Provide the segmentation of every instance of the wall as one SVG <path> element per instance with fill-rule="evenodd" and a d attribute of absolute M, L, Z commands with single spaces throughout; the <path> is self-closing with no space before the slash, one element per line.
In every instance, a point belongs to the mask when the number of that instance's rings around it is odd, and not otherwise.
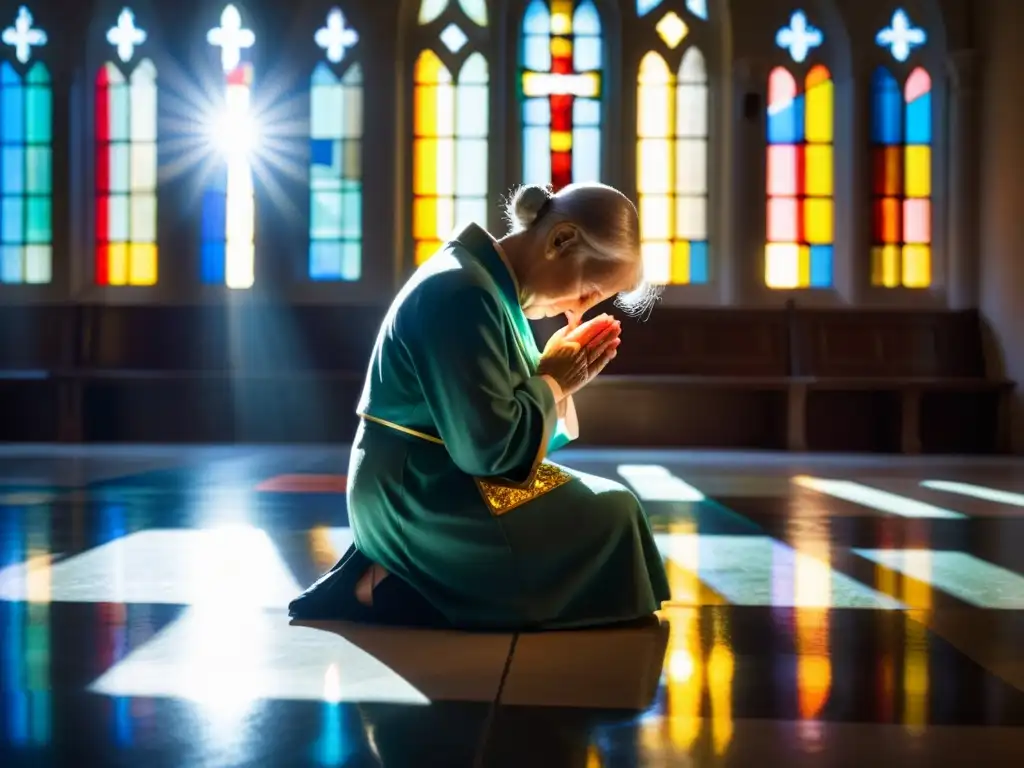
<path fill-rule="evenodd" d="M 1019 96 L 1024 90 L 1024 48 L 1019 35 L 1024 26 L 1024 3 L 1019 0 L 986 0 L 975 4 L 981 56 L 981 140 L 980 239 L 981 263 L 980 286 L 980 310 L 992 329 L 990 357 L 995 372 L 1024 383 L 1024 172 L 1024 103 Z M 1012 432 L 1016 452 L 1024 452 L 1024 389 L 1018 388 L 1012 410 Z"/>

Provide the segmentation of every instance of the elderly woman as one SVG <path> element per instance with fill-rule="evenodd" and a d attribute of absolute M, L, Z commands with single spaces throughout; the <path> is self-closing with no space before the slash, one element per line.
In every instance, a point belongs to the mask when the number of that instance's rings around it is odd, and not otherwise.
<path fill-rule="evenodd" d="M 601 184 L 573 185 L 553 195 L 540 186 L 520 187 L 508 204 L 512 233 L 499 241 L 472 224 L 416 271 L 392 304 L 377 338 L 358 410 L 361 420 L 352 449 L 348 478 L 348 510 L 355 543 L 338 564 L 290 605 L 291 617 L 302 620 L 345 619 L 389 624 L 447 626 L 471 629 L 538 629 L 592 626 L 649 617 L 669 596 L 668 581 L 645 514 L 635 496 L 621 484 L 552 464 L 545 457 L 577 436 L 572 395 L 596 376 L 616 354 L 621 326 L 607 314 L 581 324 L 586 311 L 614 295 L 629 309 L 643 296 L 637 209 L 622 193 Z M 562 314 L 569 321 L 539 352 L 528 321 Z"/>

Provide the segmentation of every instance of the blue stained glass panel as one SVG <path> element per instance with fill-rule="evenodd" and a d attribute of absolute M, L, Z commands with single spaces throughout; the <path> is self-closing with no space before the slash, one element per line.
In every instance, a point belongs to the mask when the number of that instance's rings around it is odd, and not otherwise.
<path fill-rule="evenodd" d="M 931 112 L 931 96 L 929 92 L 910 102 L 906 108 L 906 135 L 905 140 L 907 144 L 930 144 L 932 139 Z"/>
<path fill-rule="evenodd" d="M 524 183 L 543 184 L 551 183 L 550 157 L 550 132 L 547 126 L 532 126 L 526 125 L 523 130 L 524 176 Z"/>
<path fill-rule="evenodd" d="M 577 72 L 583 72 L 600 69 L 602 64 L 602 45 L 600 37 L 577 37 L 574 44 L 573 55 L 573 66 Z"/>
<path fill-rule="evenodd" d="M 204 242 L 201 251 L 201 278 L 204 283 L 223 284 L 225 279 L 226 245 L 225 241 L 219 242 Z"/>
<path fill-rule="evenodd" d="M 24 138 L 24 105 L 23 88 L 17 74 L 8 62 L 3 62 L 0 66 L 0 84 L 2 88 L 0 100 L 0 108 L 2 108 L 2 121 L 0 121 L 0 137 L 5 143 L 21 142 Z"/>
<path fill-rule="evenodd" d="M 774 110 L 769 110 L 768 117 L 768 142 L 772 144 L 786 144 L 799 143 L 804 140 L 804 96 L 801 94 L 791 101 Z"/>
<path fill-rule="evenodd" d="M 708 243 L 705 241 L 692 241 L 690 244 L 690 282 L 694 284 L 706 284 L 709 280 L 709 254 Z"/>
<path fill-rule="evenodd" d="M 523 64 L 526 69 L 541 72 L 546 72 L 550 70 L 551 64 L 550 37 L 546 34 L 544 36 L 534 35 L 526 35 L 523 39 Z"/>
<path fill-rule="evenodd" d="M 202 202 L 202 241 L 207 242 L 224 241 L 226 236 L 226 202 L 224 193 L 215 189 L 210 189 L 204 192 Z"/>
<path fill-rule="evenodd" d="M 601 105 L 598 100 L 590 99 L 575 99 L 573 106 L 573 118 L 574 124 L 583 126 L 600 125 L 601 121 Z"/>
<path fill-rule="evenodd" d="M 313 241 L 310 245 L 310 253 L 309 276 L 312 280 L 336 280 L 343 269 L 344 254 L 342 241 Z"/>
<path fill-rule="evenodd" d="M 4 194 L 20 194 L 24 191 L 25 177 L 25 149 L 21 146 L 4 146 L 2 152 L 3 174 L 2 185 Z"/>
<path fill-rule="evenodd" d="M 873 74 L 871 86 L 871 139 L 873 143 L 885 145 L 897 145 L 903 143 L 901 119 L 903 110 L 903 98 L 899 85 L 893 75 L 881 67 Z"/>
<path fill-rule="evenodd" d="M 24 280 L 22 269 L 23 260 L 22 257 L 22 247 L 18 245 L 0 247 L 0 282 L 5 283 L 20 283 Z"/>
<path fill-rule="evenodd" d="M 113 242 L 126 242 L 131 240 L 130 228 L 130 207 L 128 195 L 114 195 L 109 198 L 109 208 L 108 239 Z"/>
<path fill-rule="evenodd" d="M 833 283 L 833 245 L 811 245 L 810 250 L 810 263 L 809 286 L 816 288 L 830 288 Z"/>
<path fill-rule="evenodd" d="M 343 193 L 342 206 L 341 237 L 348 239 L 357 239 L 361 237 L 361 193 L 357 191 L 347 191 Z"/>
<path fill-rule="evenodd" d="M 577 8 L 573 17 L 573 31 L 576 35 L 599 36 L 601 33 L 601 23 L 599 14 L 596 7 L 591 0 L 584 0 Z"/>
<path fill-rule="evenodd" d="M 541 35 L 546 37 L 550 32 L 550 14 L 546 3 L 541 0 L 532 0 L 525 11 L 523 25 L 523 31 L 528 35 Z"/>
<path fill-rule="evenodd" d="M 28 199 L 28 211 L 25 243 L 45 244 L 50 241 L 51 225 L 51 204 L 48 197 L 32 197 Z"/>
<path fill-rule="evenodd" d="M 334 141 L 330 139 L 319 139 L 315 138 L 310 140 L 310 161 L 315 166 L 324 166 L 329 169 L 335 168 L 336 147 L 339 142 Z M 336 169 L 340 171 L 340 165 Z"/>
<path fill-rule="evenodd" d="M 359 243 L 351 242 L 344 243 L 341 277 L 343 280 L 356 281 L 361 278 L 361 247 Z"/>
<path fill-rule="evenodd" d="M 657 8 L 664 0 L 636 0 L 637 15 L 641 17 Z"/>
<path fill-rule="evenodd" d="M 2 229 L 0 229 L 0 237 L 3 243 L 19 244 L 23 242 L 24 212 L 24 199 L 20 196 L 17 197 L 7 197 L 3 198 L 0 210 L 0 222 L 2 222 Z"/>
<path fill-rule="evenodd" d="M 687 0 L 686 5 L 687 9 L 695 16 L 704 20 L 707 20 L 708 16 L 708 9 L 707 0 Z"/>
<path fill-rule="evenodd" d="M 572 164 L 572 177 L 575 182 L 595 182 L 600 181 L 600 164 L 601 136 L 599 127 L 590 128 L 576 127 L 573 131 Z"/>
<path fill-rule="evenodd" d="M 342 192 L 315 191 L 312 195 L 310 233 L 313 240 L 328 239 L 338 239 L 343 237 L 342 227 L 343 215 Z"/>
<path fill-rule="evenodd" d="M 551 120 L 550 103 L 549 99 L 545 98 L 531 98 L 525 100 L 523 108 L 524 122 L 527 125 L 533 125 L 548 126 Z"/>

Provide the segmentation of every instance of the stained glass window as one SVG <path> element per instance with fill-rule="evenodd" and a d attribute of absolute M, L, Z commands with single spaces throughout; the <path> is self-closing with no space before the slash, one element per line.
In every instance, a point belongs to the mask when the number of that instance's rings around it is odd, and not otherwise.
<path fill-rule="evenodd" d="M 437 25 L 443 28 L 420 53 L 416 61 L 414 75 L 413 144 L 413 228 L 415 264 L 421 264 L 436 252 L 456 227 L 472 222 L 486 223 L 488 183 L 489 70 L 487 60 L 478 48 L 487 23 L 485 0 L 422 0 L 419 21 L 421 25 L 433 24 L 442 14 L 446 15 Z"/>
<path fill-rule="evenodd" d="M 784 67 L 777 67 L 770 73 L 767 122 L 767 238 L 765 269 L 766 286 L 773 288 L 829 288 L 833 281 L 834 204 L 833 199 L 834 168 L 833 153 L 833 84 L 830 72 L 825 66 L 818 64 L 811 67 L 800 86 L 792 71 Z"/>
<path fill-rule="evenodd" d="M 322 62 L 317 65 L 311 80 L 310 111 L 310 224 L 309 277 L 314 280 L 359 280 L 361 276 L 362 206 L 362 184 L 361 161 L 363 122 L 362 66 L 345 53 L 358 42 L 358 34 L 346 25 L 346 21 L 340 9 L 332 9 L 326 23 L 316 34 L 316 42 L 324 51 L 329 64 Z"/>
<path fill-rule="evenodd" d="M 873 217 L 872 283 L 880 286 L 922 288 L 931 285 L 931 160 L 932 121 L 931 112 L 931 79 L 927 71 L 919 67 L 911 72 L 902 89 L 894 76 L 884 68 L 877 69 L 872 80 L 872 118 L 871 122 Z"/>
<path fill-rule="evenodd" d="M 158 253 L 156 223 L 157 198 L 157 71 L 152 61 L 144 58 L 134 65 L 127 77 L 115 61 L 108 61 L 100 69 L 96 79 L 94 108 L 96 209 L 95 232 L 96 241 L 95 280 L 98 285 L 154 285 L 158 275 Z M 115 47 L 122 65 L 130 65 L 135 57 L 135 48 L 146 40 L 146 33 L 135 26 L 133 12 L 124 8 L 116 25 L 108 31 L 107 40 Z"/>
<path fill-rule="evenodd" d="M 51 282 L 52 272 L 52 92 L 49 72 L 43 62 L 30 63 L 34 48 L 47 44 L 46 33 L 35 27 L 31 13 L 25 7 L 21 7 L 13 25 L 4 29 L 1 40 L 14 54 L 17 64 L 6 60 L 0 63 L 0 283 L 44 284 Z"/>
<path fill-rule="evenodd" d="M 201 274 L 204 282 L 223 284 L 230 288 L 241 289 L 250 288 L 254 282 L 254 205 L 253 174 L 250 155 L 255 144 L 255 127 L 250 105 L 254 66 L 244 58 L 255 43 L 255 34 L 243 26 L 240 12 L 232 5 L 227 5 L 221 16 L 220 26 L 209 31 L 207 37 L 209 44 L 220 49 L 224 89 L 223 109 L 215 127 L 213 139 L 216 147 L 222 156 L 211 182 L 203 194 L 201 236 Z"/>
<path fill-rule="evenodd" d="M 642 246 L 646 274 L 653 283 L 707 283 L 709 276 L 707 227 L 708 93 L 706 63 L 699 49 L 691 46 L 683 56 L 676 73 L 672 72 L 663 57 L 657 52 L 648 52 L 641 61 L 638 86 L 638 138 L 637 177 Z"/>
<path fill-rule="evenodd" d="M 601 115 L 603 55 L 601 20 L 593 0 L 531 0 L 524 14 L 520 47 L 520 95 L 522 102 L 523 180 L 527 183 L 551 184 L 555 190 L 574 182 L 599 181 L 601 177 Z"/>

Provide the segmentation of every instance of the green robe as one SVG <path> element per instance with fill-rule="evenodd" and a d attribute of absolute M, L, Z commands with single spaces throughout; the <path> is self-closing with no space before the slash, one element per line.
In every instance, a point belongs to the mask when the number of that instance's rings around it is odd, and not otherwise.
<path fill-rule="evenodd" d="M 348 510 L 356 546 L 361 552 L 416 589 L 457 627 L 485 629 L 578 627 L 630 620 L 651 614 L 669 597 L 667 578 L 645 514 L 637 498 L 618 482 L 569 470 L 544 460 L 547 454 L 570 441 L 559 424 L 552 390 L 536 372 L 540 353 L 519 303 L 516 280 L 488 234 L 474 224 L 418 269 L 396 297 L 379 332 L 358 409 L 362 419 L 354 443 L 348 475 Z"/>

